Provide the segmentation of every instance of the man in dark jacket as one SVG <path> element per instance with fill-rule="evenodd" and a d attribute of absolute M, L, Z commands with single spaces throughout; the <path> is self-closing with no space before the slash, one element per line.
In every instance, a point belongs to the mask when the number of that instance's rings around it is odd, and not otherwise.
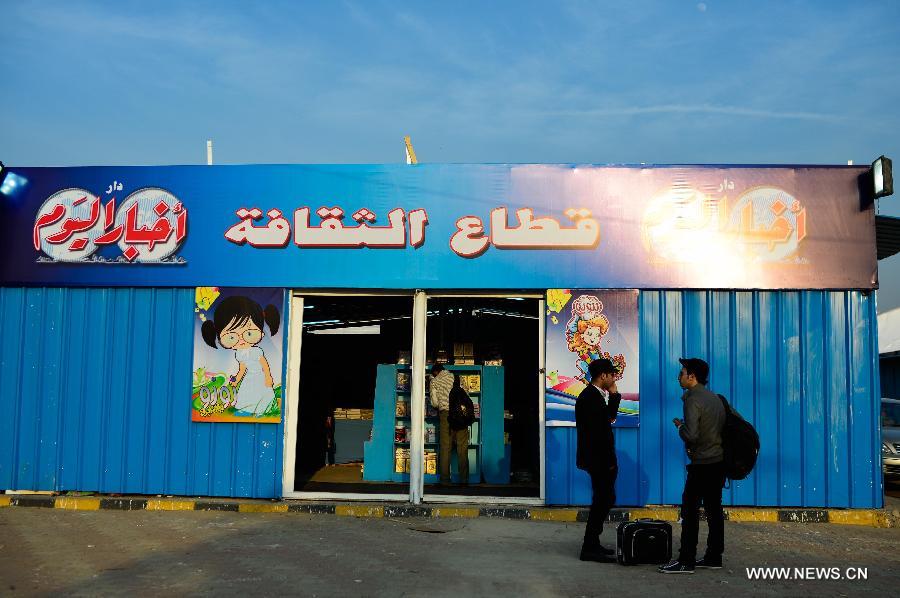
<path fill-rule="evenodd" d="M 617 391 L 615 380 L 617 369 L 609 359 L 597 359 L 588 366 L 591 382 L 580 394 L 576 402 L 575 410 L 577 431 L 577 467 L 590 474 L 592 487 L 592 502 L 580 556 L 581 560 L 604 562 L 616 562 L 611 556 L 613 551 L 602 546 L 600 540 L 604 522 L 615 500 L 615 484 L 618 470 L 614 439 L 611 423 L 615 421 L 621 396 Z"/>
<path fill-rule="evenodd" d="M 684 389 L 683 400 L 684 420 L 677 418 L 672 420 L 684 442 L 690 460 L 682 500 L 682 530 L 680 552 L 677 560 L 659 568 L 662 573 L 693 573 L 695 567 L 721 569 L 724 549 L 724 516 L 721 502 L 725 476 L 722 434 L 726 418 L 725 408 L 718 396 L 706 388 L 709 371 L 708 363 L 699 358 L 681 358 L 682 367 L 678 377 L 680 385 Z M 706 552 L 702 559 L 696 560 L 699 525 L 699 506 L 703 503 L 709 529 Z"/>

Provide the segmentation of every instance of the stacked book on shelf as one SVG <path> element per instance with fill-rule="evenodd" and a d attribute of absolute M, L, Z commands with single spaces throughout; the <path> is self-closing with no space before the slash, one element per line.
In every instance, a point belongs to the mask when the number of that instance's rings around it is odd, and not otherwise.
<path fill-rule="evenodd" d="M 394 471 L 397 473 L 409 473 L 409 461 L 410 449 L 399 447 L 395 449 L 395 464 Z"/>
<path fill-rule="evenodd" d="M 334 410 L 334 418 L 338 420 L 372 420 L 374 416 L 374 409 L 342 408 L 338 408 Z"/>
<path fill-rule="evenodd" d="M 453 348 L 453 363 L 457 365 L 474 365 L 474 348 L 472 343 L 454 343 Z"/>

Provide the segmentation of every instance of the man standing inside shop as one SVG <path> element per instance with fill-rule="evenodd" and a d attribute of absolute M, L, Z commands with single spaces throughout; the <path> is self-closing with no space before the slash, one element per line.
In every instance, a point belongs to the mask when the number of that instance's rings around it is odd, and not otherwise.
<path fill-rule="evenodd" d="M 577 467 L 589 473 L 591 478 L 592 500 L 580 557 L 582 561 L 615 562 L 613 550 L 603 547 L 600 542 L 604 522 L 615 501 L 615 484 L 618 471 L 612 423 L 615 419 L 621 397 L 615 384 L 617 371 L 611 360 L 601 358 L 590 363 L 588 367 L 592 382 L 579 394 L 575 408 L 577 435 Z"/>
<path fill-rule="evenodd" d="M 438 409 L 440 421 L 439 426 L 440 453 L 439 458 L 440 485 L 449 485 L 451 480 L 450 469 L 450 455 L 454 437 L 460 436 L 458 442 L 462 440 L 461 433 L 468 434 L 468 430 L 456 431 L 451 431 L 449 420 L 450 394 L 454 385 L 455 378 L 452 373 L 444 368 L 442 364 L 436 363 L 431 369 L 432 377 L 430 384 L 430 399 L 432 406 Z M 461 483 L 466 484 L 468 480 L 468 458 L 467 451 L 458 451 L 460 460 L 459 467 Z"/>
<path fill-rule="evenodd" d="M 722 432 L 726 419 L 725 407 L 718 396 L 706 388 L 710 368 L 704 360 L 696 358 L 681 358 L 680 362 L 682 366 L 678 376 L 679 383 L 684 391 L 682 398 L 683 402 L 684 420 L 676 418 L 672 420 L 684 442 L 690 460 L 682 500 L 682 529 L 680 550 L 677 560 L 659 568 L 661 573 L 693 573 L 695 568 L 721 569 L 724 549 L 724 516 L 721 502 L 725 476 L 722 442 Z M 703 503 L 709 529 L 706 552 L 703 558 L 696 560 L 699 525 L 699 506 Z"/>

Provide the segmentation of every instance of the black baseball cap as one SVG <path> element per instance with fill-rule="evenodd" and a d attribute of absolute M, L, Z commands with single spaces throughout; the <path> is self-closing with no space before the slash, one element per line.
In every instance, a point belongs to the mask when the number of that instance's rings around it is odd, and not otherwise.
<path fill-rule="evenodd" d="M 709 373 L 709 366 L 707 362 L 698 358 L 678 358 L 681 364 L 689 374 L 693 374 L 701 384 L 707 384 Z"/>
<path fill-rule="evenodd" d="M 604 373 L 611 374 L 615 374 L 619 372 L 611 360 L 605 358 L 601 358 L 591 362 L 588 367 L 589 372 L 592 379 Z"/>

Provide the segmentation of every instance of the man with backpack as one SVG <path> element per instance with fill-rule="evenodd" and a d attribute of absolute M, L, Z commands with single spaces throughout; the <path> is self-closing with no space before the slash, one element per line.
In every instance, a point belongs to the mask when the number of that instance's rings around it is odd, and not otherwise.
<path fill-rule="evenodd" d="M 440 444 L 439 463 L 440 485 L 449 485 L 451 481 L 450 466 L 450 456 L 453 443 L 456 445 L 460 482 L 463 486 L 468 484 L 469 474 L 468 451 L 469 437 L 468 425 L 458 429 L 461 424 L 458 416 L 459 392 L 465 393 L 459 385 L 459 381 L 453 373 L 444 368 L 442 364 L 437 363 L 432 366 L 432 377 L 430 385 L 430 399 L 432 406 L 439 410 L 439 440 Z M 466 395 L 470 406 L 472 400 Z M 455 400 L 450 399 L 456 394 Z"/>
<path fill-rule="evenodd" d="M 724 549 L 724 515 L 721 502 L 726 473 L 724 461 L 722 434 L 726 421 L 726 409 L 721 398 L 706 388 L 710 368 L 704 360 L 696 358 L 680 358 L 682 367 L 678 375 L 679 384 L 684 391 L 683 398 L 684 421 L 676 417 L 673 421 L 684 443 L 690 460 L 682 500 L 682 523 L 681 544 L 678 559 L 658 569 L 663 573 L 693 573 L 695 568 L 721 569 Z M 699 525 L 699 506 L 703 503 L 709 529 L 705 557 L 696 560 Z"/>

